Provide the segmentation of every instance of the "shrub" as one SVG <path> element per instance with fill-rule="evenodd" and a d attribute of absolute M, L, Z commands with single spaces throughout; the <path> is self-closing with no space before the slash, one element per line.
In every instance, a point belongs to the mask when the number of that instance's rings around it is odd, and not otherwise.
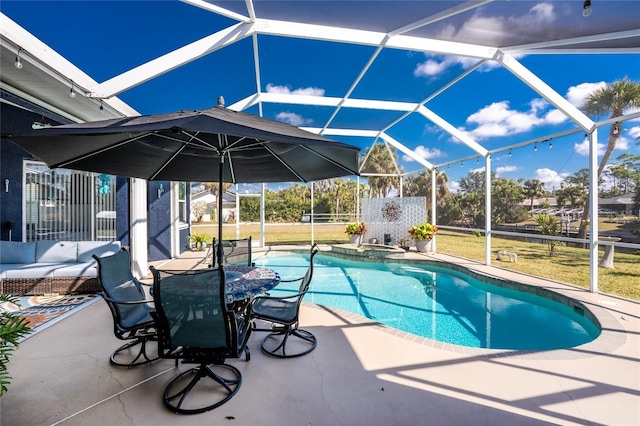
<path fill-rule="evenodd" d="M 7 366 L 10 357 L 19 344 L 19 339 L 31 332 L 27 320 L 5 309 L 0 304 L 0 397 L 6 392 L 11 378 L 8 373 Z M 16 303 L 18 297 L 7 295 L 0 295 L 0 303 Z"/>

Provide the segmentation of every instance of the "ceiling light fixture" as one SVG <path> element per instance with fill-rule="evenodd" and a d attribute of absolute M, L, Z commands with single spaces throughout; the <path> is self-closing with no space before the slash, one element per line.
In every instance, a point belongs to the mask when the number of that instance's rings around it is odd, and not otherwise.
<path fill-rule="evenodd" d="M 619 131 L 619 123 L 615 123 L 612 130 L 614 135 L 618 135 Z"/>
<path fill-rule="evenodd" d="M 512 155 L 511 149 L 510 148 L 508 156 L 511 157 Z"/>
<path fill-rule="evenodd" d="M 104 110 L 102 102 L 102 100 L 100 100 L 100 105 L 99 110 L 102 111 Z"/>
<path fill-rule="evenodd" d="M 553 143 L 550 142 L 549 145 L 549 149 L 552 149 L 553 147 Z"/>
<path fill-rule="evenodd" d="M 23 65 L 21 61 L 20 53 L 22 49 L 20 48 L 19 48 L 15 59 L 15 63 L 14 64 L 17 69 L 22 69 L 23 67 Z"/>
<path fill-rule="evenodd" d="M 71 98 L 75 98 L 76 96 L 76 94 L 74 90 L 74 83 L 72 79 L 71 81 L 71 87 L 69 95 Z"/>
<path fill-rule="evenodd" d="M 592 11 L 591 2 L 591 0 L 585 0 L 583 6 L 583 11 L 582 13 L 583 17 L 587 17 L 591 15 Z"/>
<path fill-rule="evenodd" d="M 534 144 L 534 151 L 536 151 L 537 153 L 538 147 L 537 149 L 537 144 Z"/>

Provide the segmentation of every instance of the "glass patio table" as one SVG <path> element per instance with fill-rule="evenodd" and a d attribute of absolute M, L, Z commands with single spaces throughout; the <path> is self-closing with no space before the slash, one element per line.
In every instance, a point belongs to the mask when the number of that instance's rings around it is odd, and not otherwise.
<path fill-rule="evenodd" d="M 278 273 L 268 268 L 251 266 L 239 266 L 231 265 L 229 266 L 224 266 L 226 278 L 225 291 L 228 303 L 249 299 L 254 296 L 265 293 L 272 289 L 279 284 L 281 279 Z"/>
<path fill-rule="evenodd" d="M 272 289 L 280 283 L 280 277 L 278 273 L 267 268 L 251 266 L 224 265 L 226 279 L 225 286 L 225 292 L 228 304 L 245 301 L 257 295 L 265 293 Z M 185 287 L 185 291 L 197 292 L 199 287 L 205 287 L 209 285 L 209 281 L 202 279 L 196 274 L 190 285 Z"/>

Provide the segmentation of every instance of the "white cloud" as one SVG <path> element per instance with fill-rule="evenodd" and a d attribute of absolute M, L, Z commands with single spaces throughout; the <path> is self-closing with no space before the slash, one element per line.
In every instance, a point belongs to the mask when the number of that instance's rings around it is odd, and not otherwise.
<path fill-rule="evenodd" d="M 478 43 L 486 45 L 503 45 L 505 35 L 521 32 L 521 28 L 548 28 L 556 19 L 556 14 L 554 10 L 554 5 L 550 2 L 535 4 L 524 16 L 483 16 L 480 8 L 459 27 L 452 25 L 447 25 L 438 33 L 437 38 L 448 40 L 453 39 L 471 43 Z M 479 61 L 474 58 L 469 58 L 435 55 L 427 55 L 427 60 L 416 67 L 413 74 L 417 77 L 433 77 L 443 72 L 450 67 L 459 65 L 465 70 Z M 501 66 L 495 61 L 487 61 L 477 70 L 488 71 Z"/>
<path fill-rule="evenodd" d="M 427 60 L 424 62 L 418 64 L 414 70 L 414 76 L 419 77 L 434 77 L 442 73 L 452 66 L 460 65 L 463 69 L 467 69 L 479 62 L 479 60 L 475 58 L 426 54 Z M 501 66 L 498 63 L 493 61 L 487 61 L 478 68 L 478 71 L 486 72 Z"/>
<path fill-rule="evenodd" d="M 534 174 L 534 179 L 537 179 L 544 183 L 544 185 L 547 190 L 551 190 L 559 188 L 561 183 L 571 174 L 567 172 L 559 173 L 550 169 L 546 168 L 542 168 L 536 170 Z"/>
<path fill-rule="evenodd" d="M 574 150 L 577 154 L 585 156 L 589 156 L 589 142 L 588 138 L 584 138 L 582 142 L 578 143 L 574 143 Z M 604 153 L 605 149 L 605 145 L 601 143 L 597 144 L 598 155 L 602 155 Z"/>
<path fill-rule="evenodd" d="M 630 141 L 626 138 L 621 136 L 617 139 L 615 150 L 626 151 L 628 150 L 630 145 Z"/>
<path fill-rule="evenodd" d="M 549 2 L 534 5 L 524 16 L 482 16 L 479 10 L 459 27 L 452 25 L 447 25 L 438 33 L 437 38 L 448 40 L 454 39 L 472 43 L 477 43 L 489 45 L 503 45 L 505 35 L 520 32 L 522 28 L 547 28 L 557 19 L 553 4 Z M 459 65 L 465 70 L 479 62 L 476 58 L 435 55 L 426 55 L 428 60 L 417 65 L 414 71 L 415 77 L 433 77 L 442 73 L 451 67 Z M 486 61 L 478 69 L 481 73 L 501 67 L 497 61 Z M 518 59 L 522 55 L 513 55 Z"/>
<path fill-rule="evenodd" d="M 423 159 L 428 159 L 442 157 L 446 155 L 439 149 L 437 148 L 430 149 L 421 145 L 414 149 L 413 152 Z M 405 154 L 402 159 L 407 162 L 411 162 L 415 161 L 415 159 Z"/>
<path fill-rule="evenodd" d="M 291 112 L 281 112 L 276 115 L 276 119 L 278 120 L 298 127 L 304 125 L 312 123 L 313 120 L 305 118 L 298 114 Z"/>
<path fill-rule="evenodd" d="M 460 129 L 466 131 L 469 136 L 476 140 L 481 140 L 493 137 L 522 133 L 528 131 L 537 126 L 558 124 L 566 119 L 561 113 L 552 111 L 546 112 L 549 104 L 542 99 L 532 99 L 529 110 L 519 111 L 512 109 L 508 101 L 495 102 L 490 105 L 486 106 L 469 116 L 466 121 L 468 124 L 477 126 L 472 130 Z"/>
<path fill-rule="evenodd" d="M 565 97 L 571 104 L 578 108 L 583 108 L 586 98 L 596 90 L 607 85 L 607 82 L 600 81 L 602 82 L 590 83 L 584 83 L 574 86 L 573 86 L 568 89 Z"/>
<path fill-rule="evenodd" d="M 496 168 L 496 175 L 500 176 L 501 175 L 505 173 L 508 173 L 516 171 L 520 169 L 519 167 L 515 166 L 502 166 Z"/>
<path fill-rule="evenodd" d="M 550 111 L 545 115 L 544 116 L 544 121 L 549 124 L 556 125 L 554 124 L 559 124 L 563 122 L 568 120 L 567 116 L 564 115 L 561 111 L 557 109 L 554 109 Z"/>
<path fill-rule="evenodd" d="M 324 96 L 325 90 L 320 88 L 310 87 L 302 88 L 298 88 L 293 90 L 288 86 L 279 86 L 269 83 L 266 88 L 268 93 L 283 94 L 303 95 L 312 96 Z"/>
<path fill-rule="evenodd" d="M 457 193 L 459 189 L 459 182 L 455 181 L 448 181 L 447 183 L 447 187 L 449 188 L 452 193 Z"/>
<path fill-rule="evenodd" d="M 417 65 L 414 71 L 414 75 L 417 77 L 421 77 L 424 76 L 428 77 L 440 74 L 450 66 L 456 63 L 455 61 L 451 61 L 449 58 L 445 58 L 445 59 L 439 62 L 435 59 L 429 59 L 426 61 Z"/>
<path fill-rule="evenodd" d="M 482 167 L 469 169 L 469 173 L 481 173 L 485 171 L 485 167 L 484 166 Z"/>
<path fill-rule="evenodd" d="M 640 126 L 634 126 L 628 130 L 629 135 L 635 139 L 637 139 L 639 136 L 640 138 Z"/>

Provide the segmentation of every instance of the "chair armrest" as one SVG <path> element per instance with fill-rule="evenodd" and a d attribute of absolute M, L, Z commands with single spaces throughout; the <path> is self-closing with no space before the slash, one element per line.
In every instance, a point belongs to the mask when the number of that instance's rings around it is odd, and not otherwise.
<path fill-rule="evenodd" d="M 297 294 L 286 296 L 277 297 L 267 296 L 256 296 L 252 299 L 251 304 L 252 305 L 256 300 L 261 299 L 278 300 L 282 300 L 293 299 L 298 297 L 303 296 L 303 293 L 297 293 Z"/>
<path fill-rule="evenodd" d="M 293 279 L 283 280 L 281 278 L 280 283 L 287 282 L 291 282 L 300 281 L 304 279 L 304 275 L 303 277 Z"/>
<path fill-rule="evenodd" d="M 148 299 L 133 301 L 127 301 L 115 299 L 111 298 L 106 295 L 101 293 L 101 297 L 108 302 L 116 304 L 128 305 L 143 304 L 150 303 L 154 303 L 154 299 Z"/>

